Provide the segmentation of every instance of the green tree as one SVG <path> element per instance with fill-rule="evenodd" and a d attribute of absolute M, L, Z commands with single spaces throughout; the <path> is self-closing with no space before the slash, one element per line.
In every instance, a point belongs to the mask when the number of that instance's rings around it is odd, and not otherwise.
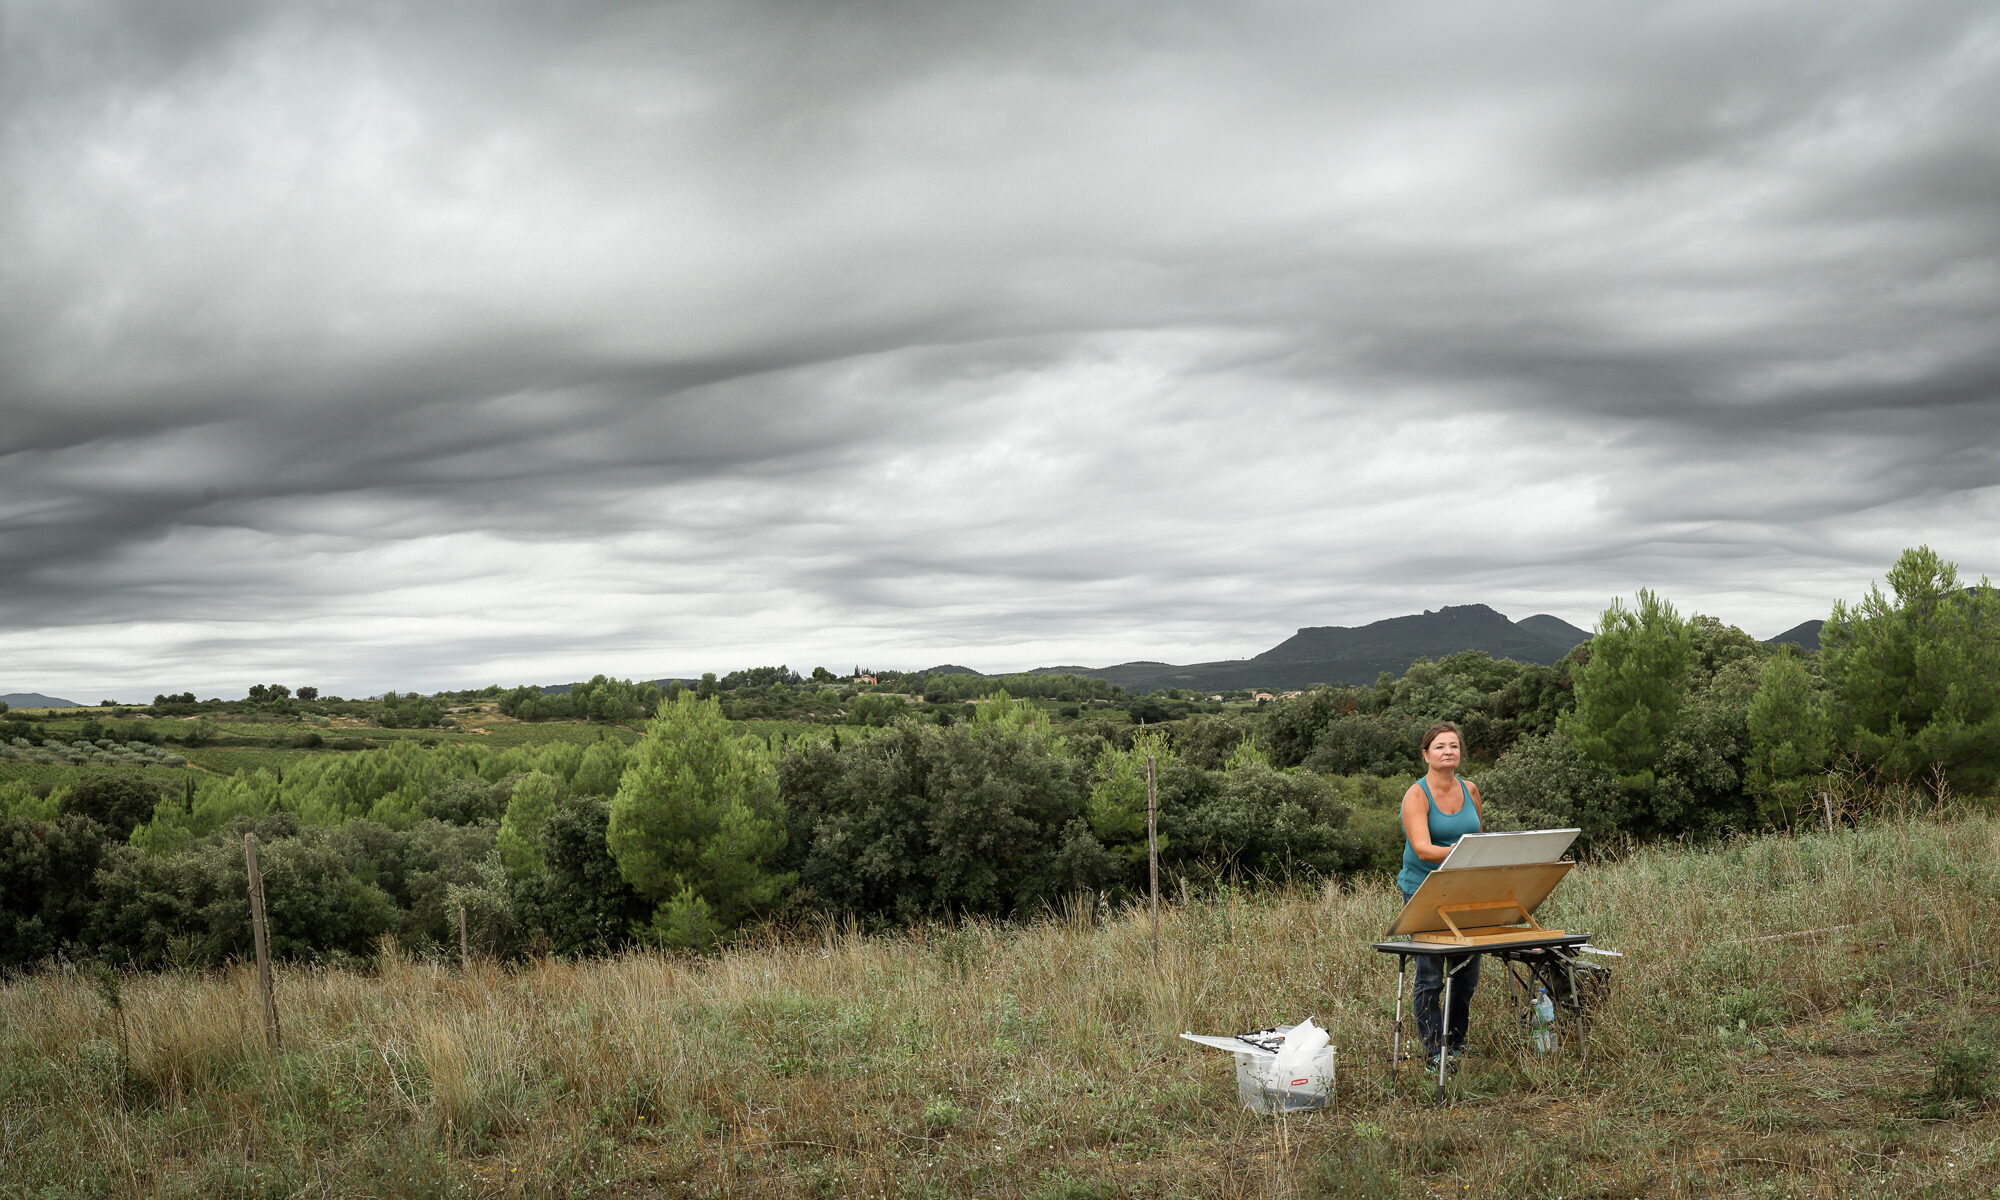
<path fill-rule="evenodd" d="M 1761 664 L 1755 656 L 1730 659 L 1712 673 L 1698 666 L 1691 671 L 1674 727 L 1656 758 L 1654 785 L 1644 797 L 1646 803 L 1636 807 L 1629 831 L 1641 836 L 1716 836 L 1731 830 L 1746 830 L 1760 824 L 1753 805 L 1743 788 L 1743 767 L 1751 744 L 1747 719 Z"/>
<path fill-rule="evenodd" d="M 571 790 L 578 794 L 609 797 L 615 793 L 624 770 L 625 752 L 623 745 L 607 737 L 591 744 L 585 751 L 571 783 Z"/>
<path fill-rule="evenodd" d="M 72 812 L 55 821 L 39 822 L 20 817 L 0 818 L 0 968 L 24 968 L 61 950 L 78 948 L 96 892 L 96 873 L 107 849 L 102 824 Z"/>
<path fill-rule="evenodd" d="M 160 799 L 159 790 L 129 773 L 91 773 L 67 791 L 60 801 L 60 811 L 84 816 L 104 826 L 108 836 L 117 841 L 128 840 L 134 828 L 151 818 Z"/>
<path fill-rule="evenodd" d="M 605 797 L 588 793 L 564 797 L 548 820 L 544 841 L 545 872 L 513 883 L 515 917 L 532 937 L 545 938 L 549 949 L 560 954 L 607 953 L 629 943 L 635 929 L 655 908 L 623 879 L 607 845 L 609 806 Z"/>
<path fill-rule="evenodd" d="M 1135 736 L 1129 750 L 1106 746 L 1097 757 L 1087 808 L 1090 829 L 1102 847 L 1122 857 L 1130 869 L 1127 877 L 1135 883 L 1144 878 L 1149 858 L 1147 839 L 1147 757 L 1154 758 L 1157 795 L 1157 772 L 1174 754 L 1164 732 L 1146 732 Z M 1166 839 L 1160 838 L 1161 849 L 1165 851 Z"/>
<path fill-rule="evenodd" d="M 1490 769 L 1480 775 L 1477 782 L 1484 801 L 1482 819 L 1490 829 L 1579 828 L 1583 846 L 1601 845 L 1626 829 L 1630 819 L 1629 796 L 1606 767 L 1583 756 L 1569 740 L 1553 733 L 1523 737 Z"/>
<path fill-rule="evenodd" d="M 1033 912 L 1075 893 L 1116 882 L 1127 864 L 1107 853 L 1091 833 L 1086 814 L 1090 788 L 1088 764 L 1054 749 L 1055 738 L 1009 721 L 965 722 L 944 728 L 903 719 L 878 736 L 842 744 L 814 739 L 795 745 L 780 766 L 792 839 L 786 853 L 812 903 L 828 911 L 856 913 L 876 925 L 977 914 L 1003 917 Z"/>
<path fill-rule="evenodd" d="M 1914 779 L 1934 764 L 1942 766 L 1959 786 L 1979 788 L 1991 785 L 2000 766 L 2000 596 L 1984 577 L 1977 588 L 1961 588 L 1956 568 L 1925 545 L 1905 551 L 1886 577 L 1895 597 L 1887 600 L 1878 584 L 1856 608 L 1837 601 L 1821 633 L 1823 670 L 1837 703 L 1837 734 L 1865 761 L 1892 778 Z"/>
<path fill-rule="evenodd" d="M 492 783 L 476 778 L 451 779 L 431 788 L 422 799 L 418 811 L 420 816 L 455 825 L 492 824 L 504 816 L 511 796 L 511 789 L 506 781 Z"/>
<path fill-rule="evenodd" d="M 735 736 L 715 700 L 684 693 L 663 705 L 643 738 L 631 749 L 626 770 L 611 804 L 607 839 L 622 876 L 656 905 L 651 934 L 666 945 L 697 947 L 711 945 L 748 916 L 771 905 L 791 881 L 766 869 L 767 862 L 784 846 L 785 830 L 774 770 L 763 749 Z"/>
<path fill-rule="evenodd" d="M 1611 769 L 1627 787 L 1648 792 L 1655 781 L 1655 767 L 1669 734 L 1674 729 L 1695 647 L 1687 625 L 1665 600 L 1642 588 L 1633 609 L 1615 599 L 1603 613 L 1589 648 L 1589 658 L 1574 669 L 1575 708 L 1558 720 L 1558 727 L 1585 756 Z"/>
<path fill-rule="evenodd" d="M 1793 653 L 1781 652 L 1764 662 L 1748 711 L 1750 749 L 1745 762 L 1745 788 L 1756 800 L 1760 817 L 1769 825 L 1784 827 L 1794 826 L 1808 802 L 1812 777 L 1825 768 L 1830 752 L 1829 728 L 1823 704 L 1803 663 Z"/>
<path fill-rule="evenodd" d="M 1324 777 L 1304 769 L 1277 771 L 1246 741 L 1226 771 L 1213 774 L 1213 790 L 1200 800 L 1175 808 L 1169 826 L 1180 839 L 1176 857 L 1220 871 L 1243 870 L 1272 879 L 1299 872 L 1328 876 L 1360 866 L 1368 857 L 1365 847 L 1347 828 L 1351 812 L 1334 785 Z"/>
<path fill-rule="evenodd" d="M 444 908 L 454 916 L 461 908 L 466 914 L 466 942 L 490 951 L 499 949 L 505 937 L 514 928 L 515 918 L 511 894 L 507 887 L 508 873 L 497 851 L 473 866 L 472 879 L 448 884 L 444 892 Z"/>
<path fill-rule="evenodd" d="M 978 705 L 974 717 L 974 725 L 981 727 L 998 727 L 1022 732 L 1039 738 L 1058 754 L 1064 753 L 1064 741 L 1053 734 L 1053 722 L 1048 712 L 1027 700 L 1016 700 L 1005 688 L 991 693 Z"/>
<path fill-rule="evenodd" d="M 545 826 L 556 805 L 561 788 L 556 778 L 542 771 L 530 771 L 515 782 L 499 829 L 497 847 L 502 861 L 513 878 L 522 878 L 542 872 L 546 866 L 543 847 Z"/>

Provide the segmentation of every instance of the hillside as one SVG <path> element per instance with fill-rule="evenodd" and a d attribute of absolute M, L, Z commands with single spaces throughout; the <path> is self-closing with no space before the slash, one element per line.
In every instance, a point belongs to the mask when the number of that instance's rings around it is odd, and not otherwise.
<path fill-rule="evenodd" d="M 1824 624 L 1822 620 L 1815 619 L 1804 622 L 1770 639 L 1770 644 L 1790 644 L 1807 650 L 1818 651 L 1821 647 L 1821 630 Z"/>
<path fill-rule="evenodd" d="M 85 707 L 77 702 L 65 699 L 46 696 L 39 693 L 11 693 L 0 696 L 0 703 L 4 703 L 11 708 L 27 709 Z"/>
<path fill-rule="evenodd" d="M 1380 620 L 1361 627 L 1303 627 L 1292 637 L 1252 658 L 1185 665 L 1140 660 L 1101 668 L 1074 666 L 1049 667 L 1034 673 L 1066 673 L 1097 677 L 1139 693 L 1176 686 L 1205 690 L 1233 688 L 1294 688 L 1320 683 L 1371 684 L 1382 671 L 1400 676 L 1417 658 L 1440 658 L 1466 650 L 1481 650 L 1495 657 L 1551 665 L 1591 635 L 1554 616 L 1539 614 L 1516 622 L 1481 603 Z"/>
<path fill-rule="evenodd" d="M 1162 906 L 1157 966 L 1143 906 L 1004 927 L 975 921 L 868 939 L 834 923 L 752 940 L 708 959 L 643 952 L 587 960 L 414 957 L 386 942 L 376 963 L 279 964 L 275 977 L 284 1053 L 264 1050 L 251 967 L 93 977 L 71 966 L 0 980 L 0 1127 L 7 1129 L 7 1196 L 483 1196 L 1296 1197 L 1982 1196 L 2000 1176 L 2000 1108 L 1992 1094 L 2000 1013 L 1984 981 L 1999 932 L 1991 899 L 2000 828 L 1990 816 L 1928 817 L 1819 835 L 1738 840 L 1711 852 L 1664 845 L 1577 867 L 1542 912 L 1622 953 L 1581 1053 L 1565 1019 L 1560 1053 L 1536 1054 L 1522 1034 L 1506 973 L 1491 959 L 1472 999 L 1471 1049 L 1441 1108 L 1413 1062 L 1391 1070 L 1387 1033 L 1396 966 L 1368 948 L 1400 903 L 1382 879 L 1356 889 L 1185 892 Z M 1228 1056 L 1178 1040 L 1181 1030 L 1226 1034 L 1310 1015 L 1331 1032 L 1339 1054 L 1333 1109 L 1272 1120 L 1242 1110 Z"/>

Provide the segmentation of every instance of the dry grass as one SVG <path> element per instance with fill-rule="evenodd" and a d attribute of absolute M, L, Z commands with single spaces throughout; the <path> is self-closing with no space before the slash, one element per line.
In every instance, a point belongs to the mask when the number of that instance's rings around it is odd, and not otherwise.
<path fill-rule="evenodd" d="M 1475 1000 L 1474 1061 L 1438 1109 L 1413 1069 L 1387 1069 L 1393 963 L 1366 948 L 1398 904 L 1390 889 L 1214 891 L 1167 906 L 1158 969 L 1151 965 L 1144 910 L 1007 927 L 975 924 L 870 940 L 836 927 L 693 961 L 643 953 L 600 962 L 457 967 L 386 952 L 375 974 L 293 967 L 278 974 L 285 1052 L 265 1054 L 250 971 L 127 977 L 121 991 L 131 1055 L 121 1066 L 116 1021 L 86 971 L 53 969 L 0 987 L 0 1196 L 941 1196 L 1596 1195 L 2000 1195 L 2000 1108 L 1974 1095 L 1924 1107 L 1941 1053 L 2000 1045 L 1995 959 L 2000 950 L 2000 821 L 1979 815 L 1898 821 L 1834 835 L 1748 840 L 1697 853 L 1659 847 L 1574 872 L 1546 914 L 1626 952 L 1588 1061 L 1525 1051 L 1496 968 Z M 1229 1032 L 1310 1014 L 1331 1029 L 1342 1056 L 1336 1108 L 1277 1121 L 1238 1110 L 1227 1056 L 1176 1040 L 1182 1029 Z M 1831 932 L 1755 943 L 1747 935 L 1814 929 Z"/>

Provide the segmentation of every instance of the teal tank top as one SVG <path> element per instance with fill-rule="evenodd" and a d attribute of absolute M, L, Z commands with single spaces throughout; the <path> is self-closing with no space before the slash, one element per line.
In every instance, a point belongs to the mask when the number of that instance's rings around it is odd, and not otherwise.
<path fill-rule="evenodd" d="M 1471 791 L 1463 777 L 1457 777 L 1463 798 L 1459 812 L 1452 814 L 1441 813 L 1425 779 L 1418 780 L 1427 799 L 1428 831 L 1432 844 L 1449 847 L 1465 834 L 1481 832 L 1477 805 L 1473 802 Z M 1407 838 L 1402 867 L 1397 879 L 1398 886 L 1404 893 L 1414 893 L 1438 864 L 1420 859 Z"/>

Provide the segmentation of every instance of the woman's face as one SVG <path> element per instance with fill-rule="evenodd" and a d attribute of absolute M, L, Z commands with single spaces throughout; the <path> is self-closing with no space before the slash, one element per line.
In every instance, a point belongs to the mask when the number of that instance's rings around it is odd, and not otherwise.
<path fill-rule="evenodd" d="M 1436 735 L 1425 749 L 1426 765 L 1443 770 L 1451 770 L 1459 763 L 1461 755 L 1459 736 L 1455 732 L 1445 731 Z"/>

